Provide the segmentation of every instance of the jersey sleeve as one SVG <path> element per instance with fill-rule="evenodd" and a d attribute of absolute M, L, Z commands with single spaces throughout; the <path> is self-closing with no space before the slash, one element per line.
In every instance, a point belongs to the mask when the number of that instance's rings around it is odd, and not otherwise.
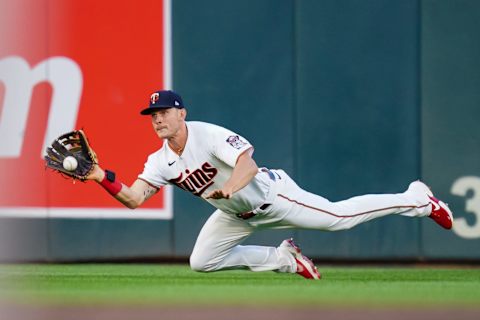
<path fill-rule="evenodd" d="M 152 185 L 159 188 L 168 184 L 168 183 L 161 174 L 159 168 L 160 168 L 158 156 L 155 152 L 149 156 L 146 163 L 145 163 L 143 172 L 137 177 L 142 180 L 143 180 Z"/>
<path fill-rule="evenodd" d="M 251 149 L 252 154 L 253 152 L 253 147 L 248 140 L 237 134 L 225 128 L 217 127 L 212 137 L 213 148 L 213 152 L 216 157 L 228 165 L 234 167 L 239 156 L 240 155 L 247 150 Z"/>

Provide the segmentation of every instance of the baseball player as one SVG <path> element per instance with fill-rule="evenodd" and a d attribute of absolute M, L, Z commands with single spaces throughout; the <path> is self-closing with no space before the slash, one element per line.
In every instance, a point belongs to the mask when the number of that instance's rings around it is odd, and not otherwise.
<path fill-rule="evenodd" d="M 236 268 L 247 268 L 253 271 L 275 270 L 279 272 L 296 273 L 308 279 L 320 279 L 320 274 L 310 259 L 304 256 L 292 239 L 285 240 L 277 247 L 239 245 L 253 232 L 262 228 L 301 228 L 331 231 L 348 229 L 373 219 L 393 214 L 411 217 L 429 217 L 445 229 L 451 229 L 453 220 L 452 213 L 445 203 L 435 198 L 429 188 L 420 181 L 412 182 L 405 192 L 396 194 L 381 194 L 365 195 L 334 203 L 322 197 L 303 190 L 283 170 L 259 168 L 252 157 L 254 149 L 247 139 L 225 128 L 212 124 L 202 122 L 186 121 L 187 112 L 180 96 L 172 91 L 157 91 L 151 95 L 149 105 L 140 114 L 150 116 L 153 128 L 159 138 L 165 140 L 162 148 L 150 155 L 139 178 L 129 187 L 122 183 L 113 172 L 96 165 L 88 179 L 96 181 L 125 206 L 133 209 L 141 205 L 167 184 L 172 184 L 207 201 L 217 209 L 209 218 L 200 232 L 190 258 L 192 270 L 205 272 Z"/>

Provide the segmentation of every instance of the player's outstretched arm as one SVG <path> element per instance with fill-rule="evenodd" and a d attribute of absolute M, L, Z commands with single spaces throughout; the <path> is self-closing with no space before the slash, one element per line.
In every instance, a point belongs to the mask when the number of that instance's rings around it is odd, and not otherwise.
<path fill-rule="evenodd" d="M 150 185 L 142 180 L 138 179 L 129 187 L 119 181 L 114 177 L 107 177 L 105 171 L 100 166 L 96 165 L 91 174 L 87 178 L 87 180 L 94 180 L 106 189 L 110 194 L 127 207 L 131 209 L 137 208 L 152 196 L 157 193 L 159 189 Z"/>

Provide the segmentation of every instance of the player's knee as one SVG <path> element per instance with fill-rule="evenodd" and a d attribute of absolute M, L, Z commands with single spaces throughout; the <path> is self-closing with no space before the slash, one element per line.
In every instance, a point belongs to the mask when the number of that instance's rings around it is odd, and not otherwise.
<path fill-rule="evenodd" d="M 211 266 L 205 258 L 192 254 L 190 257 L 190 266 L 193 271 L 202 272 L 206 272 L 213 271 Z"/>
<path fill-rule="evenodd" d="M 200 261 L 190 259 L 190 267 L 193 271 L 200 272 L 205 272 L 205 265 L 201 263 L 200 262 Z"/>

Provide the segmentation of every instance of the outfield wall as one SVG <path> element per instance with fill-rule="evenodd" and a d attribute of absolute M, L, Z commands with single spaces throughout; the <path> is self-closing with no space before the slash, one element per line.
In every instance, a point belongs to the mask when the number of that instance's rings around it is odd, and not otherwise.
<path fill-rule="evenodd" d="M 363 225 L 351 230 L 333 233 L 301 230 L 261 232 L 248 239 L 246 243 L 276 245 L 285 237 L 294 236 L 308 255 L 329 259 L 480 259 L 480 202 L 477 197 L 480 192 L 479 142 L 480 132 L 475 125 L 480 116 L 478 88 L 479 81 L 479 3 L 472 0 L 439 1 L 429 0 L 383 1 L 294 0 L 202 1 L 171 0 L 171 59 L 149 60 L 150 41 L 169 35 L 162 22 L 132 31 L 125 40 L 134 41 L 136 33 L 151 32 L 130 49 L 94 51 L 96 64 L 112 66 L 102 73 L 105 86 L 91 85 L 99 70 L 86 74 L 80 111 L 107 95 L 106 101 L 89 113 L 103 109 L 104 120 L 111 114 L 127 113 L 121 128 L 130 126 L 139 108 L 133 101 L 145 102 L 145 96 L 158 83 L 175 88 L 184 97 L 189 119 L 213 122 L 230 128 L 247 137 L 255 146 L 255 159 L 259 165 L 284 169 L 304 188 L 335 201 L 365 193 L 402 192 L 411 180 L 423 177 L 432 187 L 438 196 L 450 203 L 456 214 L 455 232 L 443 231 L 428 220 L 390 217 Z M 4 204 L 2 210 L 9 217 L 0 219 L 0 260 L 77 260 L 148 257 L 185 257 L 191 252 L 197 233 L 214 208 L 197 198 L 177 190 L 173 192 L 173 219 L 168 214 L 168 207 L 163 200 L 157 206 L 167 214 L 155 219 L 137 219 L 89 217 L 59 217 L 52 214 L 57 183 L 73 195 L 81 189 L 81 199 L 103 191 L 95 185 L 67 185 L 46 175 L 45 179 L 47 203 L 46 216 L 17 218 L 20 210 Z M 100 160 L 117 170 L 143 160 L 145 152 L 138 147 L 154 145 L 151 139 L 137 143 L 135 138 L 152 135 L 139 121 L 133 125 L 141 131 L 116 131 L 115 123 L 107 122 L 111 127 L 95 129 L 91 138 L 93 145 L 106 132 L 115 132 L 116 142 L 128 136 L 128 146 L 100 144 Z M 145 21 L 145 15 L 159 5 L 148 1 L 140 1 L 145 11 L 123 11 L 129 18 L 117 19 L 110 25 L 95 15 L 102 13 L 99 6 L 91 1 L 92 10 L 83 10 L 85 21 L 103 23 L 97 32 L 127 31 L 136 20 Z M 0 158 L 2 198 L 12 198 L 7 185 L 6 162 Z M 48 113 L 48 89 L 36 87 L 32 104 L 43 98 L 41 108 Z M 48 43 L 38 42 L 47 54 L 70 54 L 63 46 L 53 49 L 51 31 Z M 87 199 L 93 206 L 118 208 L 113 201 L 106 196 L 96 200 Z M 56 1 L 45 0 L 45 24 L 52 18 Z M 87 114 L 77 119 L 77 124 L 88 128 L 95 125 Z M 83 58 L 74 55 L 82 68 L 90 63 L 90 50 L 85 50 Z M 23 49 L 4 47 L 0 52 L 0 60 Z M 120 161 L 123 153 L 135 154 L 130 161 Z M 33 63 L 44 58 L 41 52 L 27 61 Z M 135 66 L 115 74 L 115 66 Z M 101 46 L 102 36 L 88 46 Z M 134 172 L 126 174 L 126 183 L 134 179 Z M 134 64 L 125 58 L 141 56 Z M 171 80 L 164 73 L 171 67 Z M 124 209 L 126 216 L 137 214 Z M 66 46 L 75 53 L 76 45 Z M 129 150 L 129 146 L 138 144 L 137 149 Z"/>

